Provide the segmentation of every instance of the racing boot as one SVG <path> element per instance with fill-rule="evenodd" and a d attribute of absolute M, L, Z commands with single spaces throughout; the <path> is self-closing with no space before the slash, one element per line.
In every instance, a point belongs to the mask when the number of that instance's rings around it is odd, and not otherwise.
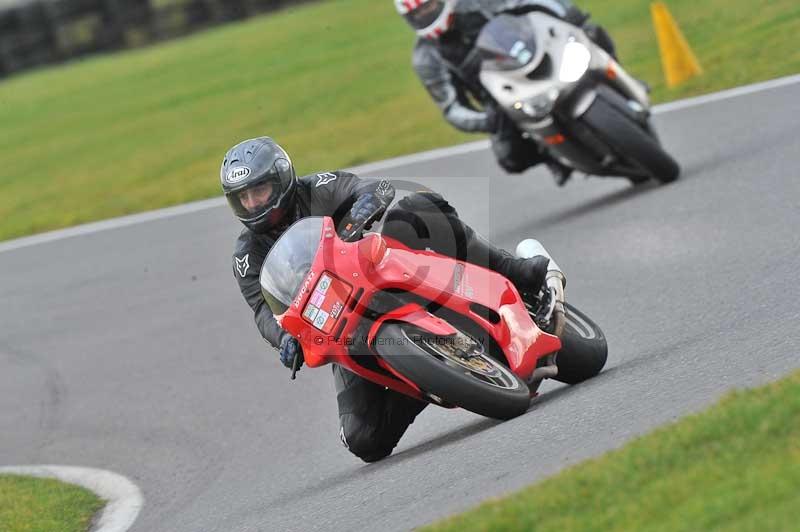
<path fill-rule="evenodd" d="M 563 187 L 570 178 L 573 172 L 573 169 L 565 165 L 554 159 L 546 160 L 546 165 L 550 171 L 556 184 L 560 187 Z"/>
<path fill-rule="evenodd" d="M 520 293 L 525 293 L 538 294 L 545 282 L 549 260 L 548 258 L 539 256 L 526 259 L 515 257 L 507 252 L 503 251 L 503 258 L 492 269 L 496 271 L 512 281 Z"/>
<path fill-rule="evenodd" d="M 590 13 L 583 11 L 574 5 L 568 7 L 564 20 L 569 23 L 582 28 L 588 37 L 616 60 L 617 60 L 615 44 L 608 32 L 600 25 L 589 21 L 591 17 Z"/>

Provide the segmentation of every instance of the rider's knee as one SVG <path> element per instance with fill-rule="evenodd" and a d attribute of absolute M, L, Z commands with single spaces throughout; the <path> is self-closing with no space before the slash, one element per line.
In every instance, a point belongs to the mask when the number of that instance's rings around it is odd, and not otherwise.
<path fill-rule="evenodd" d="M 512 155 L 505 155 L 507 156 L 497 157 L 498 164 L 508 173 L 515 174 L 522 173 L 535 164 Z"/>
<path fill-rule="evenodd" d="M 394 446 L 388 442 L 383 441 L 378 435 L 373 427 L 361 423 L 353 416 L 346 415 L 342 417 L 340 429 L 340 438 L 344 446 L 352 453 L 365 462 L 374 462 L 383 459 L 391 454 Z"/>
<path fill-rule="evenodd" d="M 615 43 L 608 32 L 602 26 L 592 23 L 586 23 L 583 28 L 589 38 L 615 59 L 617 59 Z"/>
<path fill-rule="evenodd" d="M 454 208 L 438 193 L 431 191 L 418 191 L 410 194 L 405 197 L 398 202 L 398 207 L 409 212 L 439 212 L 448 215 L 455 212 Z"/>
<path fill-rule="evenodd" d="M 432 192 L 414 192 L 398 202 L 396 206 L 389 210 L 385 218 L 382 233 L 397 240 L 414 249 L 423 249 L 434 245 L 443 231 L 448 235 L 452 235 L 453 220 L 458 220 L 458 215 L 454 208 L 439 194 Z"/>

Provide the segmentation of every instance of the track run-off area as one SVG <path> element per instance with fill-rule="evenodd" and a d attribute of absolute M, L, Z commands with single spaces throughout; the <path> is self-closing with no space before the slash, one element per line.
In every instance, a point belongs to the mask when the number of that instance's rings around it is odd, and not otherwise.
<path fill-rule="evenodd" d="M 665 146 L 683 165 L 682 179 L 671 185 L 632 187 L 625 180 L 576 177 L 560 190 L 543 169 L 512 177 L 501 173 L 484 141 L 369 165 L 359 168 L 361 175 L 417 182 L 444 194 L 470 224 L 508 249 L 531 235 L 542 241 L 567 274 L 567 299 L 590 315 L 604 329 L 609 343 L 609 363 L 599 377 L 572 388 L 549 383 L 524 416 L 502 423 L 457 410 L 427 408 L 408 431 L 392 457 L 370 466 L 360 462 L 340 444 L 331 369 L 303 369 L 295 382 L 260 338 L 232 275 L 231 252 L 240 227 L 224 203 L 217 199 L 2 243 L 0 247 L 0 465 L 59 464 L 113 470 L 137 484 L 146 501 L 131 531 L 156 532 L 295 530 L 405 530 L 529 484 L 581 460 L 620 446 L 631 438 L 710 404 L 727 390 L 765 383 L 799 367 L 800 280 L 800 76 L 657 107 L 655 122 Z"/>

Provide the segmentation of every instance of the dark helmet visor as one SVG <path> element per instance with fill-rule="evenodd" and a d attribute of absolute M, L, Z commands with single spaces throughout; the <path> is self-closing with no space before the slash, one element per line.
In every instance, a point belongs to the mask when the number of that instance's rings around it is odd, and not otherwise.
<path fill-rule="evenodd" d="M 255 219 L 264 214 L 264 212 L 276 204 L 280 196 L 280 192 L 279 185 L 273 181 L 266 181 L 226 195 L 228 201 L 236 216 L 243 221 Z"/>
<path fill-rule="evenodd" d="M 406 20 L 414 30 L 422 30 L 433 24 L 445 9 L 445 3 L 439 0 L 432 0 L 422 4 L 418 7 L 409 11 L 404 16 Z"/>
<path fill-rule="evenodd" d="M 263 178 L 251 181 L 244 187 L 225 193 L 226 198 L 236 216 L 243 222 L 255 221 L 263 217 L 279 204 L 280 200 L 290 189 L 294 175 L 290 163 L 284 159 L 278 159 L 271 170 Z"/>

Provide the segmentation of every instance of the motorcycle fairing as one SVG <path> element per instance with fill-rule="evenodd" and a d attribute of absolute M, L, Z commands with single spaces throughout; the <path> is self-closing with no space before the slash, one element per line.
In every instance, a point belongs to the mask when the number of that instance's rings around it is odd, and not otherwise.
<path fill-rule="evenodd" d="M 512 371 L 524 379 L 531 375 L 539 358 L 559 350 L 562 344 L 558 338 L 539 329 L 532 320 L 517 290 L 509 280 L 492 270 L 427 251 L 411 250 L 398 241 L 384 237 L 391 251 L 379 267 L 371 273 L 371 280 L 383 289 L 391 288 L 404 290 L 470 318 L 490 334 L 503 351 Z M 483 309 L 497 312 L 497 319 L 491 319 Z"/>
<path fill-rule="evenodd" d="M 377 371 L 358 364 L 349 348 L 357 343 L 357 328 L 364 319 L 368 319 L 370 296 L 382 291 L 407 292 L 470 318 L 488 333 L 503 351 L 512 371 L 525 380 L 531 376 L 539 359 L 560 349 L 561 344 L 559 339 L 540 330 L 531 319 L 518 292 L 511 282 L 496 272 L 429 251 L 411 250 L 398 241 L 371 233 L 359 242 L 347 243 L 336 237 L 332 219 L 326 217 L 318 250 L 304 286 L 294 303 L 282 317 L 282 327 L 295 331 L 303 347 L 305 362 L 310 368 L 329 363 L 340 364 L 353 372 L 396 391 L 424 399 L 419 389 L 396 374 L 379 359 L 380 368 L 389 371 Z M 325 271 L 332 272 L 353 287 L 336 325 L 330 334 L 324 334 L 302 318 L 302 312 L 311 296 L 314 284 Z M 407 322 L 437 335 L 455 334 L 453 327 L 417 304 L 400 307 L 392 319 Z M 368 339 L 373 341 L 381 323 L 385 323 L 390 314 L 386 314 L 370 325 Z M 362 252 L 384 247 L 371 239 L 380 239 L 386 242 L 387 247 L 384 253 Z"/>

